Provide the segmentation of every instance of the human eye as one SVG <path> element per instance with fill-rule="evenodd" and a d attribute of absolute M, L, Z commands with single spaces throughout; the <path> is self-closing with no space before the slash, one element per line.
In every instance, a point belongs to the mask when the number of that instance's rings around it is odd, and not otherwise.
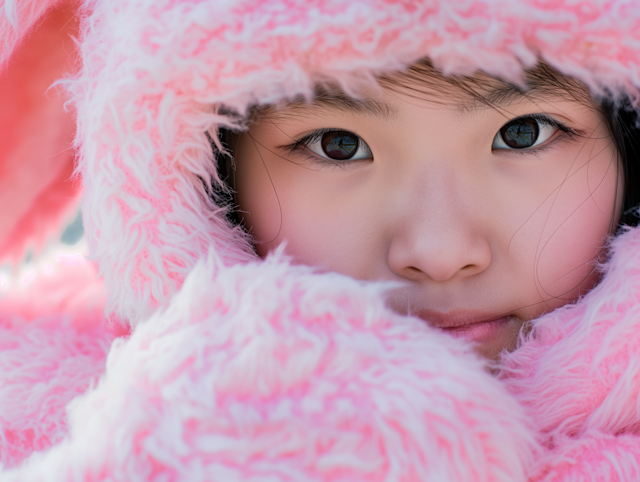
<path fill-rule="evenodd" d="M 534 148 L 542 145 L 548 141 L 556 132 L 561 131 L 570 135 L 575 135 L 574 131 L 563 124 L 548 116 L 539 114 L 533 114 L 516 118 L 508 122 L 498 131 L 493 140 L 492 149 L 521 150 Z"/>
<path fill-rule="evenodd" d="M 367 144 L 361 137 L 349 131 L 336 129 L 321 129 L 311 133 L 292 144 L 287 146 L 291 152 L 307 150 L 327 161 L 333 163 L 338 163 L 350 161 L 373 159 L 373 156 L 370 148 Z"/>

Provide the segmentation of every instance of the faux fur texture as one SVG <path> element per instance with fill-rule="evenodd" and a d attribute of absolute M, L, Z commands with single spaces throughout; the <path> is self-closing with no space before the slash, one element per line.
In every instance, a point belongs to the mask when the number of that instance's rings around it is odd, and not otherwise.
<path fill-rule="evenodd" d="M 426 326 L 421 320 L 402 317 L 385 310 L 379 285 L 366 285 L 336 274 L 316 275 L 305 267 L 291 267 L 277 255 L 263 262 L 229 268 L 213 256 L 193 270 L 185 285 L 167 309 L 138 326 L 129 340 L 113 346 L 107 362 L 107 374 L 98 388 L 71 405 L 71 437 L 46 454 L 35 456 L 18 472 L 5 474 L 2 481 L 86 480 L 293 481 L 523 481 L 536 451 L 532 432 L 520 408 L 463 343 Z"/>
<path fill-rule="evenodd" d="M 0 275 L 0 462 L 6 467 L 12 467 L 34 452 L 46 449 L 62 440 L 67 431 L 66 406 L 73 398 L 87 390 L 103 373 L 107 353 L 113 338 L 127 334 L 127 330 L 119 323 L 108 323 L 103 314 L 106 296 L 103 284 L 97 277 L 96 269 L 80 255 L 66 251 L 50 253 L 36 264 L 24 268 L 20 275 L 11 280 Z"/>
<path fill-rule="evenodd" d="M 50 284 L 31 286 L 24 296 L 13 291 L 4 298 L 7 345 L 0 351 L 3 460 L 13 466 L 30 452 L 57 445 L 0 474 L 0 480 L 323 480 L 334 481 L 495 480 L 576 481 L 635 480 L 640 474 L 640 394 L 638 307 L 640 230 L 632 230 L 614 241 L 614 254 L 602 283 L 582 300 L 539 319 L 519 350 L 504 358 L 501 379 L 491 377 L 463 343 L 430 329 L 418 320 L 392 314 L 382 306 L 380 286 L 291 266 L 280 254 L 258 261 L 246 237 L 227 223 L 223 209 L 207 196 L 215 176 L 215 161 L 207 134 L 232 123 L 253 104 L 277 102 L 300 94 L 310 96 L 315 82 L 334 81 L 350 92 L 364 84 L 373 85 L 377 74 L 397 70 L 426 55 L 445 73 L 466 74 L 478 69 L 517 82 L 523 69 L 541 59 L 590 86 L 596 94 L 637 98 L 640 81 L 640 6 L 636 1 L 507 1 L 235 0 L 93 0 L 84 5 L 79 45 L 82 68 L 69 87 L 78 115 L 77 148 L 85 192 L 83 211 L 90 252 L 106 282 L 109 310 L 136 326 L 130 338 L 114 342 L 100 383 L 70 403 L 68 425 L 63 406 L 103 373 L 104 354 L 115 334 L 106 330 L 104 317 L 89 314 L 83 323 L 66 322 L 64 306 L 88 307 L 85 302 L 51 303 L 30 323 L 15 320 L 28 307 L 19 301 L 57 293 Z M 83 277 L 73 275 L 57 292 L 73 299 Z M 36 3 L 24 2 L 15 11 L 27 11 Z"/>
<path fill-rule="evenodd" d="M 530 473 L 529 481 L 562 482 L 625 482 L 638 480 L 640 476 L 640 444 L 637 436 L 623 434 L 615 436 L 597 431 L 583 433 L 580 437 L 568 437 L 557 440 L 558 444 L 555 449 L 548 452 L 536 462 L 536 466 Z"/>

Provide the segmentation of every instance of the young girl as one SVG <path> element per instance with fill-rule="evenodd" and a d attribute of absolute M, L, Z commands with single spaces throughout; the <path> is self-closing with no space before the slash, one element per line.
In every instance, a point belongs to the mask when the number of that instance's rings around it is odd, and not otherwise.
<path fill-rule="evenodd" d="M 635 146 L 640 51 L 637 47 L 640 12 L 627 3 L 451 2 L 292 1 L 162 2 L 155 0 L 97 0 L 81 7 L 80 72 L 66 84 L 77 112 L 78 171 L 84 186 L 83 214 L 90 258 L 97 263 L 109 294 L 108 315 L 130 323 L 133 333 L 112 343 L 102 380 L 70 403 L 65 412 L 53 411 L 35 426 L 16 402 L 10 415 L 26 422 L 2 431 L 13 458 L 5 456 L 4 480 L 256 480 L 398 481 L 637 480 L 640 476 L 638 276 L 640 232 L 631 227 L 638 198 Z M 80 391 L 65 370 L 29 378 L 14 368 L 19 380 L 7 397 L 15 402 L 47 378 L 44 400 L 69 400 Z M 39 353 L 26 343 L 10 355 L 44 367 L 81 356 L 57 347 Z M 73 344 L 87 333 L 74 328 L 50 346 Z M 22 327 L 23 339 L 40 343 L 48 332 Z M 113 338 L 96 329 L 93 334 L 106 345 Z"/>
<path fill-rule="evenodd" d="M 383 79 L 382 88 L 353 98 L 338 90 L 316 92 L 310 104 L 304 99 L 275 108 L 260 109 L 253 124 L 233 142 L 234 171 L 233 184 L 244 225 L 252 235 L 258 255 L 264 256 L 284 241 L 294 261 L 368 280 L 395 280 L 405 285 L 389 294 L 388 304 L 400 313 L 417 315 L 432 325 L 478 343 L 480 353 L 495 358 L 505 349 L 515 349 L 518 334 L 525 323 L 576 299 L 596 285 L 600 275 L 594 264 L 604 259 L 606 237 L 615 231 L 623 208 L 624 170 L 608 119 L 586 88 L 543 65 L 528 73 L 525 86 L 519 88 L 483 74 L 450 82 L 424 61 L 399 74 Z"/>

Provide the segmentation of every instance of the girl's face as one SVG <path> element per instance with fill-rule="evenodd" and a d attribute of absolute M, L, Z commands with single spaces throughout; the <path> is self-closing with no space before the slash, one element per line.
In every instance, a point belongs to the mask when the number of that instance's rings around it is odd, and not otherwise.
<path fill-rule="evenodd" d="M 622 180 L 616 147 L 596 106 L 540 87 L 523 94 L 505 84 L 483 77 L 482 100 L 434 81 L 417 96 L 413 85 L 371 92 L 356 100 L 338 92 L 324 92 L 311 105 L 301 102 L 262 111 L 248 132 L 241 134 L 233 152 L 236 160 L 235 186 L 244 224 L 255 239 L 256 251 L 262 256 L 282 242 L 295 261 L 365 280 L 393 280 L 403 282 L 403 287 L 389 293 L 389 306 L 400 313 L 418 316 L 431 325 L 476 342 L 479 353 L 494 359 L 504 349 L 514 349 L 522 324 L 553 309 L 573 301 L 593 287 L 599 279 L 594 268 L 607 237 L 616 226 L 622 202 Z"/>

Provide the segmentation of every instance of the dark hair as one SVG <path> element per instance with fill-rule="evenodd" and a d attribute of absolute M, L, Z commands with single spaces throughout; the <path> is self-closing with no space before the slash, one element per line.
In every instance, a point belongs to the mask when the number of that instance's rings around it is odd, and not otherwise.
<path fill-rule="evenodd" d="M 631 105 L 629 101 L 620 102 L 615 104 L 611 101 L 607 100 L 600 103 L 604 118 L 615 143 L 623 166 L 625 183 L 622 213 L 620 225 L 636 226 L 640 220 L 638 209 L 640 205 L 640 129 L 638 113 Z"/>
<path fill-rule="evenodd" d="M 212 149 L 216 162 L 216 170 L 218 179 L 213 179 L 208 183 L 201 179 L 206 193 L 216 206 L 225 208 L 225 217 L 232 225 L 237 226 L 241 225 L 240 219 L 238 215 L 238 206 L 235 200 L 234 181 L 233 183 L 235 167 L 233 155 L 235 149 L 237 137 L 237 133 L 226 127 L 218 127 L 218 142 L 207 132 L 206 134 Z"/>
<path fill-rule="evenodd" d="M 640 221 L 640 117 L 628 99 L 614 101 L 608 98 L 597 102 L 582 83 L 561 73 L 544 63 L 538 64 L 535 68 L 525 71 L 524 80 L 526 87 L 508 83 L 487 74 L 480 74 L 473 77 L 463 76 L 445 76 L 432 66 L 429 60 L 425 59 L 414 64 L 404 71 L 381 76 L 378 81 L 384 87 L 421 98 L 428 94 L 430 101 L 443 103 L 420 87 L 431 87 L 433 91 L 441 93 L 443 85 L 451 86 L 452 92 L 465 93 L 475 102 L 491 106 L 496 101 L 515 92 L 527 95 L 532 92 L 534 97 L 550 94 L 570 98 L 585 105 L 598 108 L 617 148 L 618 155 L 624 170 L 624 196 L 620 225 L 637 226 Z M 238 212 L 234 197 L 233 184 L 234 162 L 232 157 L 238 133 L 223 127 L 218 129 L 218 139 L 224 150 L 220 151 L 210 137 L 211 144 L 217 154 L 217 172 L 221 185 L 215 182 L 211 194 L 219 206 L 227 206 L 227 218 L 234 224 L 239 224 Z M 349 97 L 339 88 L 332 85 L 319 85 L 314 95 L 328 97 L 334 96 Z M 253 108 L 250 118 L 258 112 L 270 106 Z M 305 104 L 306 98 L 294 99 L 295 104 Z"/>

